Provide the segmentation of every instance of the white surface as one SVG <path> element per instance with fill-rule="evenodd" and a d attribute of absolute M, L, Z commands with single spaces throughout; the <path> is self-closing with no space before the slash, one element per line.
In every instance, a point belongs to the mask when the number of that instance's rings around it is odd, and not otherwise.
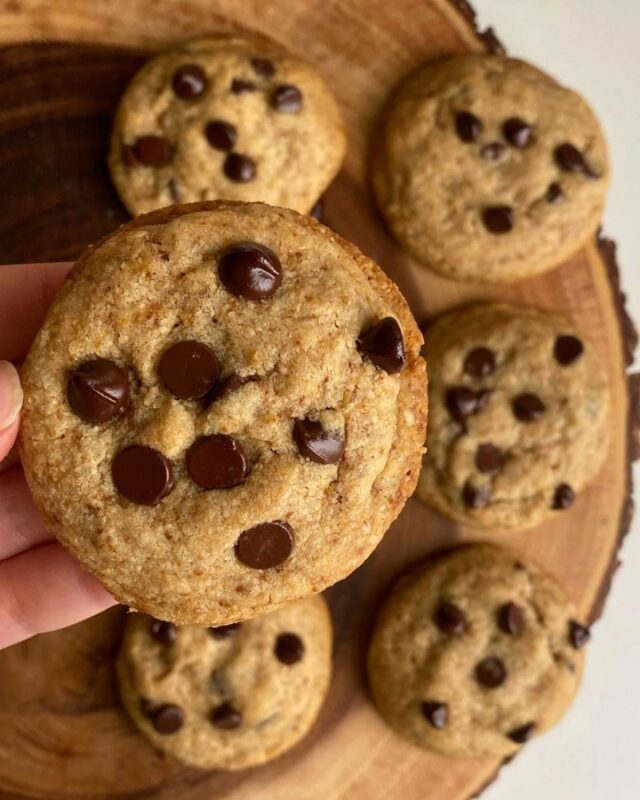
<path fill-rule="evenodd" d="M 483 26 L 492 25 L 512 54 L 530 60 L 585 96 L 602 119 L 610 144 L 614 177 L 604 224 L 605 232 L 618 242 L 623 284 L 629 298 L 628 308 L 635 320 L 640 323 L 640 83 L 640 0 L 472 0 Z M 640 800 L 640 507 L 623 551 L 623 566 L 616 576 L 603 619 L 594 628 L 588 652 L 585 681 L 575 706 L 556 729 L 529 744 L 515 762 L 504 768 L 499 781 L 486 791 L 482 800 Z M 634 471 L 636 486 L 640 488 L 640 468 Z"/>

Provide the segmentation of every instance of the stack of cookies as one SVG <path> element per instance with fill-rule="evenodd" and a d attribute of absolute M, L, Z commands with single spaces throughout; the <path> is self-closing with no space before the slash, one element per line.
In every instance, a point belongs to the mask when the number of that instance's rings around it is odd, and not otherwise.
<path fill-rule="evenodd" d="M 460 524 L 494 530 L 522 529 L 568 509 L 606 455 L 609 406 L 607 382 L 588 341 L 567 320 L 540 310 L 493 303 L 453 311 L 429 327 L 426 344 L 402 294 L 375 263 L 319 221 L 318 201 L 341 167 L 347 149 L 340 109 L 315 69 L 272 46 L 238 37 L 207 37 L 164 52 L 145 65 L 126 90 L 114 121 L 109 162 L 114 184 L 135 219 L 87 251 L 71 271 L 25 362 L 22 456 L 27 479 L 44 522 L 117 599 L 131 609 L 117 667 L 123 703 L 134 723 L 154 746 L 185 763 L 207 769 L 238 769 L 272 760 L 304 737 L 319 713 L 331 676 L 331 620 L 319 593 L 355 570 L 370 555 L 417 486 L 417 498 Z M 584 244 L 598 226 L 609 177 L 605 146 L 597 121 L 583 100 L 528 64 L 496 56 L 464 56 L 421 69 L 392 97 L 373 149 L 373 186 L 380 209 L 396 239 L 415 259 L 449 279 L 479 282 L 512 282 L 550 269 Z M 370 643 L 369 668 L 372 697 L 384 720 L 412 743 L 452 756 L 507 755 L 560 719 L 578 688 L 588 631 L 556 580 L 502 547 L 479 544 L 431 560 L 401 578 L 384 607 Z M 427 403 L 431 410 L 425 450 Z"/>

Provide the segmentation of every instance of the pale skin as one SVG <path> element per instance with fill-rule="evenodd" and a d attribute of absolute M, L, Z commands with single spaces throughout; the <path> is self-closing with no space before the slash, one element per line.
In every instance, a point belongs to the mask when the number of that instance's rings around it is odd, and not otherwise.
<path fill-rule="evenodd" d="M 68 626 L 94 615 L 115 604 L 114 600 L 94 578 L 84 571 L 68 552 L 51 535 L 39 518 L 25 481 L 14 445 L 19 431 L 22 393 L 17 367 L 24 359 L 30 345 L 61 282 L 71 265 L 66 263 L 0 266 L 0 650 L 34 635 Z"/>

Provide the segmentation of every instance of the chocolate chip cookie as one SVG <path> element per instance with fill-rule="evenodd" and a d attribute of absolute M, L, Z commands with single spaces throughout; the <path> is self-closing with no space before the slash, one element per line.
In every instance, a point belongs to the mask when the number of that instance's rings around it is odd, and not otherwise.
<path fill-rule="evenodd" d="M 526 564 L 509 550 L 490 545 L 472 545 L 427 563 L 399 581 L 380 613 L 369 652 L 369 678 L 375 704 L 387 723 L 413 743 L 446 755 L 463 757 L 506 756 L 555 724 L 570 706 L 579 687 L 583 664 L 583 651 L 590 634 L 556 581 L 531 564 Z"/>
<path fill-rule="evenodd" d="M 268 202 L 307 213 L 340 169 L 347 146 L 340 112 L 331 92 L 315 70 L 303 62 L 257 43 L 236 37 L 210 37 L 193 41 L 157 55 L 139 71 L 123 96 L 114 122 L 109 163 L 114 183 L 125 205 L 133 215 L 177 203 L 222 199 Z"/>
<path fill-rule="evenodd" d="M 292 747 L 306 735 L 316 719 L 327 692 L 331 673 L 331 622 L 326 602 L 319 596 L 300 601 L 253 621 L 216 628 L 181 627 L 140 614 L 129 615 L 117 666 L 122 699 L 129 716 L 147 739 L 157 748 L 187 764 L 200 768 L 236 770 L 270 761 Z"/>
<path fill-rule="evenodd" d="M 478 282 L 508 282 L 549 270 L 577 251 L 599 226 L 609 179 L 609 165 L 604 137 L 598 121 L 584 100 L 529 64 L 500 56 L 465 55 L 424 67 L 403 86 L 391 102 L 375 147 L 373 181 L 379 206 L 397 240 L 419 261 L 450 279 Z"/>
<path fill-rule="evenodd" d="M 36 504 L 49 527 L 122 603 L 178 624 L 222 625 L 247 619 L 322 589 L 346 576 L 370 554 L 415 487 L 424 443 L 427 398 L 425 365 L 420 353 L 422 337 L 401 294 L 376 265 L 330 230 L 295 212 L 259 204 L 219 203 L 172 207 L 137 219 L 86 252 L 75 266 L 52 307 L 24 365 L 23 464 Z"/>
<path fill-rule="evenodd" d="M 465 524 L 494 528 L 520 528 L 535 525 L 549 513 L 562 513 L 571 506 L 578 491 L 595 475 L 606 456 L 609 438 L 609 394 L 607 381 L 590 344 L 567 320 L 547 312 L 501 304 L 471 306 L 444 316 L 429 329 L 425 349 L 430 369 L 430 420 L 426 451 L 417 496 L 442 513 Z"/>

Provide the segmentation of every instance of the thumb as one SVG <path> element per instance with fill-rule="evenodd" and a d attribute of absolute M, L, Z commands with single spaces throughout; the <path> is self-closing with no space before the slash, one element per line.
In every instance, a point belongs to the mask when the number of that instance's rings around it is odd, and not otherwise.
<path fill-rule="evenodd" d="M 0 462 L 6 457 L 11 449 L 16 439 L 19 426 L 19 415 L 22 407 L 23 395 L 18 373 L 15 367 L 8 361 L 0 361 Z"/>

